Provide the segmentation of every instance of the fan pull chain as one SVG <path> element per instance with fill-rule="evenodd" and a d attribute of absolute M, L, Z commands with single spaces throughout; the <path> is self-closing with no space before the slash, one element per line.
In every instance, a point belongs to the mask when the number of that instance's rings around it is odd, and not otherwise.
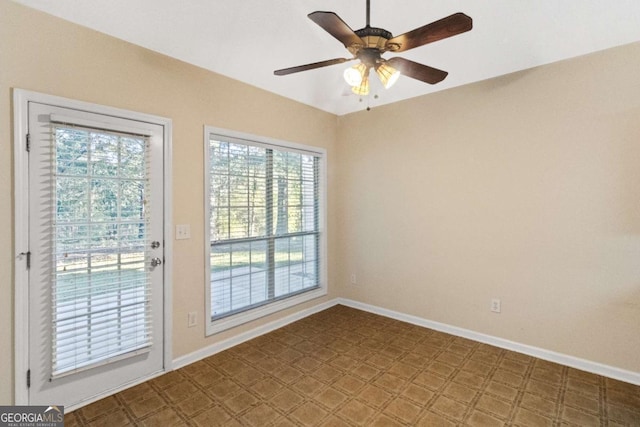
<path fill-rule="evenodd" d="M 369 95 L 366 95 L 367 103 L 366 111 L 370 111 L 371 109 L 369 101 L 370 99 Z M 380 97 L 376 94 L 373 95 L 374 99 L 378 99 Z M 360 102 L 363 102 L 363 97 L 360 97 Z"/>

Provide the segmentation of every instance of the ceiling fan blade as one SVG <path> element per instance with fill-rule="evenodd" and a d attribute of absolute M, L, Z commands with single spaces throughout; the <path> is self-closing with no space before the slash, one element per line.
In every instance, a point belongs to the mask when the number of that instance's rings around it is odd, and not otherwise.
<path fill-rule="evenodd" d="M 333 65 L 342 63 L 353 60 L 354 58 L 346 59 L 348 58 L 338 58 L 334 59 L 312 63 L 293 67 L 278 70 L 274 71 L 274 75 L 281 76 L 314 69 Z"/>
<path fill-rule="evenodd" d="M 386 42 L 386 49 L 390 51 L 399 52 L 404 51 L 466 32 L 472 29 L 472 19 L 463 13 L 457 13 L 408 32 L 392 38 Z"/>
<path fill-rule="evenodd" d="M 409 77 L 431 84 L 435 84 L 443 80 L 448 74 L 448 72 L 431 67 L 400 57 L 394 57 L 386 61 L 387 64 L 398 70 L 403 74 Z"/>
<path fill-rule="evenodd" d="M 327 12 L 317 11 L 308 15 L 309 18 L 342 43 L 347 48 L 355 44 L 364 45 L 364 41 L 336 14 L 332 12 Z"/>

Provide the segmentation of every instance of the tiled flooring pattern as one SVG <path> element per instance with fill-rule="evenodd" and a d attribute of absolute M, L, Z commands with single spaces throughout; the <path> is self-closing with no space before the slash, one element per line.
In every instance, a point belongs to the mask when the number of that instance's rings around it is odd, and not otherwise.
<path fill-rule="evenodd" d="M 278 330 L 75 411 L 65 417 L 65 426 L 163 426 L 180 425 L 203 426 L 315 426 L 451 426 L 456 425 L 489 426 L 513 425 L 530 426 L 574 425 L 579 426 L 640 426 L 640 387 L 635 386 L 501 349 L 342 306 L 336 306 Z"/>

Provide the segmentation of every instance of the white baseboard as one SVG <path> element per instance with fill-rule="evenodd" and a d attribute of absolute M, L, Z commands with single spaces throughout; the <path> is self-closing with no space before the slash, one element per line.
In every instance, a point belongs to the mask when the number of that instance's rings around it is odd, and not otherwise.
<path fill-rule="evenodd" d="M 65 408 L 65 412 L 70 412 L 95 401 L 168 372 L 188 365 L 237 345 L 339 304 L 405 322 L 509 350 L 599 375 L 640 386 L 640 373 L 626 370 L 579 358 L 539 348 L 492 336 L 403 313 L 364 303 L 344 298 L 336 298 L 263 325 L 238 335 L 219 342 L 186 355 L 174 359 L 172 365 L 165 370 L 110 391 L 91 398 L 78 404 Z"/>
<path fill-rule="evenodd" d="M 640 385 L 640 372 L 634 372 L 556 352 L 524 344 L 450 325 L 356 301 L 343 298 L 336 298 L 277 320 L 183 356 L 173 359 L 173 369 L 177 369 L 188 365 L 247 341 L 339 304 L 431 329 L 527 355 L 610 378 L 633 384 Z"/>
<path fill-rule="evenodd" d="M 504 339 L 441 323 L 367 304 L 343 298 L 338 298 L 336 303 L 391 318 L 468 339 L 524 354 L 584 371 L 640 386 L 640 373 L 626 370 L 540 348 L 527 345 Z"/>
<path fill-rule="evenodd" d="M 334 299 L 317 305 L 263 325 L 230 338 L 221 341 L 173 360 L 173 369 L 178 369 L 208 357 L 232 347 L 270 332 L 311 315 L 327 309 L 339 303 L 338 299 Z"/>

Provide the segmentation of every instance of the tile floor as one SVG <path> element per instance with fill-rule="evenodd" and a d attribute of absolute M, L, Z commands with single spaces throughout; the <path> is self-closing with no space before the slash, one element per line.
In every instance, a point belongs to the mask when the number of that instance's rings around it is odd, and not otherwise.
<path fill-rule="evenodd" d="M 609 379 L 552 363 L 343 306 L 336 306 L 275 331 L 72 412 L 65 417 L 65 426 L 166 426 L 179 425 L 202 426 L 358 426 L 496 426 L 509 425 L 532 426 L 640 426 L 640 387 Z"/>

